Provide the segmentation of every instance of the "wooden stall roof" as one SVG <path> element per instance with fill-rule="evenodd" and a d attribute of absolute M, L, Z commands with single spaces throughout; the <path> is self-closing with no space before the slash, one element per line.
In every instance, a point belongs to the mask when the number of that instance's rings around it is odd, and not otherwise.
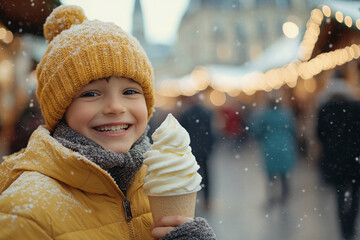
<path fill-rule="evenodd" d="M 8 29 L 14 33 L 20 34 L 25 33 L 30 33 L 36 35 L 43 36 L 43 25 L 47 17 L 52 11 L 53 9 L 61 4 L 59 0 L 0 0 L 0 22 Z"/>
<path fill-rule="evenodd" d="M 311 55 L 311 59 L 315 57 L 321 53 L 333 51 L 337 49 L 341 49 L 354 44 L 360 45 L 360 32 L 358 27 L 359 23 L 360 13 L 360 2 L 352 1 L 323 1 L 319 8 L 326 6 L 328 6 L 330 11 L 330 16 L 324 18 L 320 26 L 320 33 Z M 322 10 L 326 12 L 326 7 Z M 348 26 L 349 22 L 351 26 Z M 350 20 L 348 22 L 345 20 Z"/>

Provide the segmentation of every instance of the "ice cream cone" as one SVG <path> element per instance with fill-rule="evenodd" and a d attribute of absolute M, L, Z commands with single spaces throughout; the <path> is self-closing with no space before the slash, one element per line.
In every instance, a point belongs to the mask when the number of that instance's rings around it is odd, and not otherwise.
<path fill-rule="evenodd" d="M 164 216 L 177 216 L 177 215 L 194 218 L 195 210 L 196 198 L 197 192 L 190 193 L 181 195 L 163 196 L 148 196 L 149 198 L 152 213 L 154 222 L 160 218 Z"/>

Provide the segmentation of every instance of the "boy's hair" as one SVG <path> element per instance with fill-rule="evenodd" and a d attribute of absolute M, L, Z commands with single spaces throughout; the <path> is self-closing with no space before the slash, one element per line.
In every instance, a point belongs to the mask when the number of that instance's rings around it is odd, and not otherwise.
<path fill-rule="evenodd" d="M 152 116 L 154 102 L 153 85 L 154 77 L 151 64 L 145 52 L 136 39 L 125 32 L 118 26 L 114 24 L 102 22 L 97 20 L 91 21 L 87 20 L 82 9 L 76 6 L 65 5 L 57 8 L 53 11 L 47 19 L 44 25 L 44 35 L 49 44 L 48 48 L 37 67 L 37 71 L 38 85 L 36 93 L 47 127 L 51 132 L 63 116 L 67 108 L 75 95 L 81 88 L 92 80 L 113 76 L 124 77 L 132 79 L 141 85 L 143 89 L 148 111 L 148 119 Z"/>

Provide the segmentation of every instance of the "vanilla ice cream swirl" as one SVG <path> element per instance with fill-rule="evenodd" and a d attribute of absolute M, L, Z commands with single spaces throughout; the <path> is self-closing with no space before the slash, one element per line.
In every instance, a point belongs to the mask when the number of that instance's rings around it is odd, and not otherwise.
<path fill-rule="evenodd" d="M 147 165 L 147 174 L 144 178 L 144 193 L 151 195 L 174 195 L 188 193 L 198 191 L 201 189 L 200 185 L 201 177 L 197 172 L 199 166 L 191 151 L 189 134 L 187 132 L 170 113 L 167 117 L 164 121 L 155 131 L 152 136 L 153 144 L 149 151 L 145 155 L 144 165 Z"/>

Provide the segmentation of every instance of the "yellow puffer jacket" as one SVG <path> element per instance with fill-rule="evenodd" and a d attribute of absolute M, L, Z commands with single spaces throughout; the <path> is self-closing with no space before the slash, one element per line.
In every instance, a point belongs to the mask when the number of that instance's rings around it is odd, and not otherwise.
<path fill-rule="evenodd" d="M 6 158 L 0 166 L 0 239 L 33 239 L 37 240 L 46 239 L 96 240 L 125 239 L 152 239 L 151 234 L 152 218 L 148 198 L 142 192 L 142 179 L 146 171 L 144 167 L 137 173 L 133 182 L 129 189 L 126 197 L 119 189 L 112 178 L 102 169 L 79 154 L 64 147 L 54 139 L 44 127 L 40 127 L 32 134 L 27 149 Z M 130 213 L 128 203 L 130 204 Z"/>

